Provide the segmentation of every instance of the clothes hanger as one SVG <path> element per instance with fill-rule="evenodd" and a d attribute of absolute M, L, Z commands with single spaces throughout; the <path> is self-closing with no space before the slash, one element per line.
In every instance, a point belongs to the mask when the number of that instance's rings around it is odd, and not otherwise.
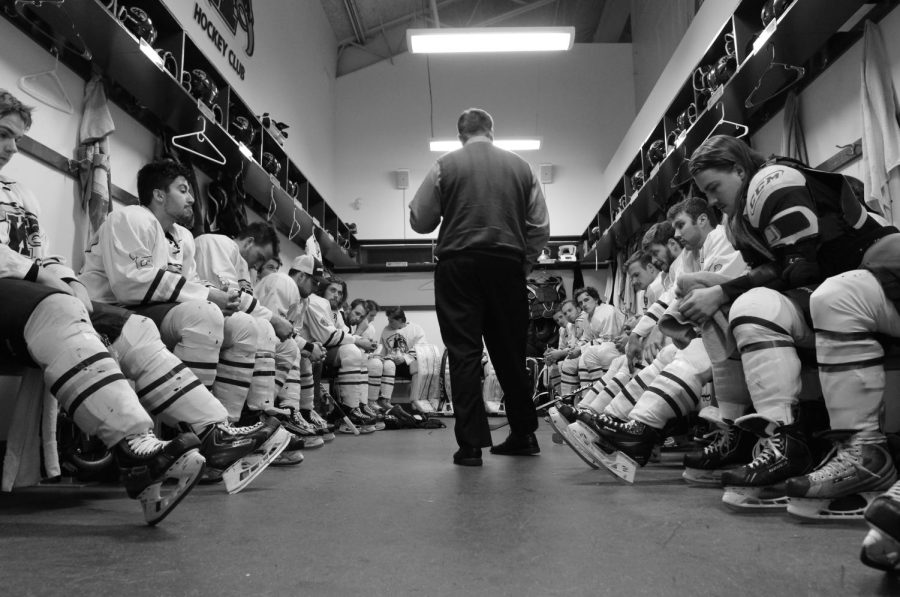
<path fill-rule="evenodd" d="M 52 69 L 23 76 L 18 81 L 19 88 L 42 103 L 71 115 L 74 111 L 74 107 L 64 88 L 58 76 L 58 51 L 55 46 L 49 49 L 54 58 L 54 65 Z"/>
<path fill-rule="evenodd" d="M 723 102 L 717 104 L 721 111 L 721 115 L 719 120 L 713 128 L 711 133 L 707 137 L 707 139 L 715 134 L 719 127 L 723 125 L 729 125 L 740 131 L 740 134 L 731 135 L 737 138 L 741 138 L 745 136 L 749 133 L 749 127 L 743 124 L 731 121 L 725 118 L 725 110 Z"/>
<path fill-rule="evenodd" d="M 775 61 L 775 46 L 771 42 L 767 45 L 771 48 L 771 56 L 769 65 L 760 76 L 756 84 L 744 102 L 745 108 L 749 109 L 757 107 L 785 92 L 791 88 L 805 76 L 806 70 L 804 67 L 791 65 Z M 763 99 L 759 100 L 753 98 L 759 91 L 767 74 L 771 72 L 780 72 L 775 69 L 781 69 L 781 73 L 785 71 L 792 73 L 794 78 Z"/>
<path fill-rule="evenodd" d="M 275 196 L 275 185 L 272 181 L 270 188 L 270 203 L 267 210 L 266 218 L 266 222 L 270 224 L 272 220 L 276 213 L 277 207 Z"/>
<path fill-rule="evenodd" d="M 172 136 L 171 141 L 172 145 L 185 151 L 211 161 L 219 165 L 227 164 L 224 156 L 205 133 L 206 131 L 206 119 L 201 116 L 198 117 L 202 124 L 200 131 Z M 182 139 L 194 139 L 201 144 L 209 147 L 215 153 L 215 157 L 197 151 L 185 145 L 177 142 Z"/>
<path fill-rule="evenodd" d="M 294 236 L 300 232 L 301 225 L 297 219 L 297 208 L 296 201 L 292 201 L 292 220 L 291 225 L 289 230 L 288 239 L 292 240 Z"/>

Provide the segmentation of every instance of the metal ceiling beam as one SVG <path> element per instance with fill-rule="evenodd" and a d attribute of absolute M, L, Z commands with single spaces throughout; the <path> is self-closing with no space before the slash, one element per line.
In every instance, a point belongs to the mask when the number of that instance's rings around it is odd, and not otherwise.
<path fill-rule="evenodd" d="M 388 29 L 414 21 L 419 17 L 423 17 L 430 22 L 431 18 L 426 11 L 418 11 L 391 20 L 380 24 L 380 28 Z M 437 5 L 439 10 L 465 0 L 438 0 Z M 355 37 L 349 37 L 338 41 L 338 47 L 356 41 Z"/>
<path fill-rule="evenodd" d="M 363 24 L 359 16 L 359 11 L 356 5 L 356 0 L 343 0 L 345 10 L 354 35 L 353 41 L 358 44 L 365 44 L 366 40 L 366 32 Z"/>
<path fill-rule="evenodd" d="M 488 27 L 496 24 L 522 15 L 542 7 L 560 2 L 559 0 L 536 0 L 528 4 L 483 21 L 475 26 L 480 27 Z"/>

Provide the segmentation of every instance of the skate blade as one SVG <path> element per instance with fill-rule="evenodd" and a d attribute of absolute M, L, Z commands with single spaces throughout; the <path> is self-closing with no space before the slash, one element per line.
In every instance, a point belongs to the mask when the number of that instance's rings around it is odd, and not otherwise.
<path fill-rule="evenodd" d="M 741 513 L 784 510 L 788 506 L 789 499 L 782 491 L 767 487 L 751 487 L 725 486 L 722 501 L 724 505 L 733 511 Z"/>
<path fill-rule="evenodd" d="M 329 442 L 334 440 L 336 435 L 332 432 L 328 432 L 326 433 L 325 433 L 321 436 L 324 442 Z"/>
<path fill-rule="evenodd" d="M 595 464 L 580 451 L 580 446 L 572 441 L 575 441 L 570 437 L 568 427 L 568 422 L 560 415 L 555 407 L 551 407 L 548 411 L 548 420 L 555 433 L 553 434 L 559 437 L 560 443 L 564 443 L 570 447 L 582 460 L 592 468 L 596 469 L 599 467 Z"/>
<path fill-rule="evenodd" d="M 193 449 L 181 455 L 167 470 L 164 479 L 145 488 L 138 496 L 142 506 L 145 520 L 148 525 L 153 526 L 162 521 L 180 502 L 193 488 L 199 479 L 205 464 L 205 458 L 200 454 L 198 449 Z M 173 487 L 168 486 L 163 487 L 164 480 L 177 479 L 177 484 Z"/>
<path fill-rule="evenodd" d="M 229 494 L 236 494 L 252 482 L 284 450 L 290 441 L 290 433 L 280 426 L 265 443 L 252 453 L 240 459 L 223 471 L 222 478 L 225 484 L 226 489 Z"/>
<path fill-rule="evenodd" d="M 324 446 L 326 441 L 323 437 L 319 436 L 304 436 L 304 449 L 308 450 L 320 448 Z"/>
<path fill-rule="evenodd" d="M 802 522 L 821 522 L 855 520 L 862 520 L 866 507 L 880 494 L 876 492 L 866 492 L 833 499 L 801 498 L 791 497 L 787 507 L 788 514 Z"/>
<path fill-rule="evenodd" d="M 727 469 L 717 469 L 713 470 L 701 469 L 685 468 L 682 474 L 682 478 L 690 485 L 695 486 L 722 488 L 721 479 L 722 472 Z"/>
<path fill-rule="evenodd" d="M 888 572 L 900 572 L 900 544 L 888 534 L 873 526 L 864 539 L 860 554 L 860 560 L 869 567 Z"/>
<path fill-rule="evenodd" d="M 579 420 L 569 425 L 569 431 L 572 441 L 579 446 L 575 448 L 580 456 L 595 468 L 603 468 L 613 476 L 630 484 L 634 482 L 638 464 L 632 459 L 620 451 L 608 453 L 601 449 L 595 442 L 598 438 L 595 433 Z"/>

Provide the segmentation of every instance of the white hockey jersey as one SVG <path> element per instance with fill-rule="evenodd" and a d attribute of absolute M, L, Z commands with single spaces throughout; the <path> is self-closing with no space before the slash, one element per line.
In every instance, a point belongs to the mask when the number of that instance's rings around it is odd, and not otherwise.
<path fill-rule="evenodd" d="M 237 290 L 241 291 L 239 310 L 262 319 L 271 320 L 273 312 L 263 305 L 254 295 L 254 290 L 250 280 L 249 266 L 240 253 L 238 244 L 227 236 L 216 234 L 203 234 L 192 240 L 196 247 L 195 261 L 197 274 L 201 280 L 223 290 Z M 291 282 L 296 290 L 296 285 Z"/>
<path fill-rule="evenodd" d="M 0 178 L 0 277 L 22 279 L 35 267 L 35 261 L 43 256 L 45 238 L 39 226 L 39 213 L 38 203 L 31 193 L 20 184 L 10 179 Z"/>
<path fill-rule="evenodd" d="M 167 237 L 156 217 L 146 207 L 135 205 L 112 211 L 98 230 L 85 257 L 85 262 L 80 278 L 93 299 L 101 302 L 125 305 L 143 305 L 158 302 L 182 302 L 208 299 L 208 288 L 200 282 L 193 271 L 193 256 L 186 253 L 193 251 L 193 243 L 177 228 L 173 236 Z M 170 239 L 178 246 L 176 250 L 170 243 Z"/>
<path fill-rule="evenodd" d="M 328 300 L 312 293 L 308 298 L 308 305 L 301 329 L 301 335 L 309 341 L 319 342 L 326 348 L 331 348 L 347 344 L 354 344 L 357 337 L 345 331 L 339 329 L 335 326 L 334 315 Z"/>
<path fill-rule="evenodd" d="M 583 339 L 592 344 L 597 344 L 610 341 L 621 333 L 625 318 L 624 314 L 613 306 L 607 303 L 602 303 L 597 305 L 584 328 L 585 335 Z"/>
<path fill-rule="evenodd" d="M 297 285 L 289 275 L 281 272 L 276 272 L 265 277 L 257 282 L 254 291 L 254 295 L 262 307 L 273 313 L 290 320 L 294 327 L 294 338 L 302 348 L 309 341 L 303 334 L 302 329 L 309 303 L 308 299 L 301 298 Z"/>
<path fill-rule="evenodd" d="M 389 357 L 399 356 L 408 364 L 412 362 L 416 357 L 415 345 L 426 342 L 425 332 L 422 327 L 414 323 L 408 322 L 404 327 L 396 330 L 388 326 L 383 329 L 381 335 L 381 355 Z"/>

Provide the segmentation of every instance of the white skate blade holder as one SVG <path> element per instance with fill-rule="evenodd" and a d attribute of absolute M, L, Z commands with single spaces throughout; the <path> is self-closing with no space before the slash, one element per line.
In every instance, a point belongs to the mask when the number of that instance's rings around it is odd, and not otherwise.
<path fill-rule="evenodd" d="M 579 446 L 575 449 L 583 459 L 591 461 L 596 464 L 596 468 L 603 467 L 614 476 L 630 484 L 634 482 L 638 464 L 631 458 L 618 450 L 612 453 L 607 453 L 598 446 L 595 442 L 599 439 L 594 432 L 579 420 L 569 425 L 569 437 L 574 444 Z"/>
<path fill-rule="evenodd" d="M 771 487 L 725 486 L 722 501 L 725 506 L 736 512 L 784 510 L 788 506 L 789 499 L 785 494 L 784 490 Z"/>
<path fill-rule="evenodd" d="M 151 526 L 158 524 L 167 516 L 192 489 L 199 479 L 205 464 L 205 459 L 196 448 L 183 454 L 167 469 L 164 479 L 145 488 L 138 496 L 142 506 L 146 523 Z M 177 484 L 168 491 L 164 492 L 163 483 L 168 479 L 176 480 Z M 169 490 L 170 486 L 166 486 L 165 490 Z"/>
<path fill-rule="evenodd" d="M 252 453 L 240 459 L 227 468 L 221 475 L 228 494 L 234 494 L 239 492 L 248 485 L 280 455 L 290 441 L 290 434 L 285 428 L 279 427 L 265 443 Z"/>
<path fill-rule="evenodd" d="M 548 412 L 550 423 L 559 438 L 561 443 L 565 443 L 589 466 L 594 469 L 598 469 L 599 465 L 588 456 L 585 449 L 581 444 L 571 437 L 569 430 L 569 423 L 558 412 L 556 408 L 550 408 Z M 578 424 L 574 422 L 572 425 Z"/>
<path fill-rule="evenodd" d="M 866 508 L 881 492 L 864 492 L 839 498 L 802 498 L 790 497 L 787 507 L 787 513 L 802 522 L 819 522 L 857 520 L 862 520 Z"/>

